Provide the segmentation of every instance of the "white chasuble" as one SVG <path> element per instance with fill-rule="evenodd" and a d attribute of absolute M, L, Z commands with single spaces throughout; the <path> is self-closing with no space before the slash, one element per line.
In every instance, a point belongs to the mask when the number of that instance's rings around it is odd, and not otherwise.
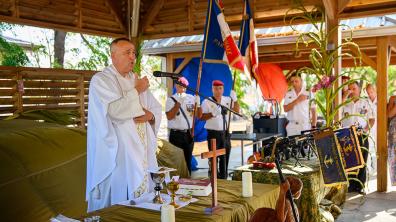
<path fill-rule="evenodd" d="M 91 80 L 89 95 L 88 120 L 87 182 L 87 190 L 88 212 L 95 210 L 130 199 L 136 198 L 151 189 L 151 180 L 147 170 L 157 168 L 157 162 L 155 154 L 157 147 L 157 134 L 161 119 L 161 105 L 148 89 L 139 95 L 135 89 L 135 77 L 132 73 L 126 77 L 122 77 L 113 66 L 109 66 L 104 71 L 97 74 Z M 155 117 L 155 124 L 145 123 L 135 124 L 133 118 L 144 114 L 143 107 L 153 113 Z"/>

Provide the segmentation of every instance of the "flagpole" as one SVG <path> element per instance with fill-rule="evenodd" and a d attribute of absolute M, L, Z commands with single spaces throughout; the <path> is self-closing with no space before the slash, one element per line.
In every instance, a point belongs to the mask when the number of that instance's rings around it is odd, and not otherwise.
<path fill-rule="evenodd" d="M 201 57 L 199 65 L 197 81 L 196 90 L 195 96 L 197 96 L 200 88 L 201 77 L 202 73 L 203 60 Z M 194 139 L 194 131 L 196 119 L 195 114 L 196 116 L 197 108 L 197 104 L 195 100 L 194 104 L 195 102 L 193 113 L 193 119 L 192 124 L 191 135 Z"/>
<path fill-rule="evenodd" d="M 239 50 L 241 50 L 242 46 L 243 39 L 243 35 L 245 27 L 245 21 L 244 21 L 246 17 L 246 1 L 244 1 L 243 13 L 242 18 L 242 25 L 240 33 L 240 37 L 238 45 Z M 235 88 L 236 74 L 237 73 L 235 69 L 233 75 L 233 79 L 232 90 L 236 89 Z M 228 133 L 229 133 L 230 124 L 231 118 L 231 113 L 230 111 L 228 118 L 227 134 Z M 232 109 L 233 101 L 231 98 L 230 109 Z"/>
<path fill-rule="evenodd" d="M 235 86 L 236 75 L 237 71 L 235 70 L 234 69 L 233 79 L 232 90 L 234 90 Z M 229 112 L 228 118 L 227 133 L 229 133 L 230 126 L 231 116 L 231 112 Z M 232 106 L 234 101 L 233 101 L 231 97 L 230 109 L 232 109 Z"/>

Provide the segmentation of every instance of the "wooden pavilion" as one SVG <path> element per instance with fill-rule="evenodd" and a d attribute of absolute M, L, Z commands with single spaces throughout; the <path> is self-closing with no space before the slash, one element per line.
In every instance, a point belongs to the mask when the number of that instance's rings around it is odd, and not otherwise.
<path fill-rule="evenodd" d="M 207 4 L 207 0 L 60 0 L 0 0 L 0 21 L 68 31 L 113 37 L 125 36 L 137 41 L 138 37 L 145 39 L 155 39 L 168 37 L 183 36 L 203 33 Z M 0 67 L 0 114 L 6 115 L 31 109 L 71 109 L 78 110 L 81 117 L 78 124 L 85 126 L 88 86 L 92 71 L 84 71 L 14 67 Z M 386 124 L 387 82 L 389 59 L 393 64 L 394 58 L 389 55 L 396 49 L 396 42 L 392 32 L 390 35 L 374 36 L 359 39 L 358 43 L 364 50 L 363 61 L 377 70 L 378 111 L 377 116 L 378 126 L 377 130 L 378 169 L 378 191 L 387 191 L 387 133 Z M 391 14 L 396 12 L 396 1 L 392 0 L 306 0 L 302 2 L 308 9 L 316 5 L 325 6 L 327 18 L 327 27 L 330 29 L 339 23 L 341 18 L 349 18 Z M 293 4 L 294 0 L 251 0 L 251 7 L 254 15 L 255 27 L 259 28 L 283 25 L 284 14 Z M 296 58 L 290 51 L 294 39 L 290 39 L 287 43 L 262 45 L 259 49 L 262 61 L 271 62 L 281 62 L 290 69 L 306 64 L 306 52 Z M 242 15 L 243 0 L 223 0 L 226 19 L 232 30 L 238 30 Z M 175 56 L 168 56 L 167 61 L 167 71 L 178 71 L 173 63 Z M 332 41 L 336 46 L 341 40 L 341 29 L 337 34 L 332 37 Z M 339 60 L 335 68 L 336 74 L 340 73 L 343 61 Z M 272 52 L 278 55 L 264 56 Z"/>

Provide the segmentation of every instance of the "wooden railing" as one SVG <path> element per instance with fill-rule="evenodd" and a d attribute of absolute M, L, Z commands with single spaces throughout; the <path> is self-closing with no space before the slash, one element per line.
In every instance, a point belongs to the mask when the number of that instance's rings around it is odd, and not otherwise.
<path fill-rule="evenodd" d="M 77 124 L 82 127 L 85 127 L 88 104 L 88 92 L 89 82 L 95 71 L 87 71 L 59 69 L 37 68 L 15 67 L 0 66 L 0 119 L 23 111 L 43 109 L 59 109 L 76 110 L 79 114 L 79 120 L 77 120 Z"/>

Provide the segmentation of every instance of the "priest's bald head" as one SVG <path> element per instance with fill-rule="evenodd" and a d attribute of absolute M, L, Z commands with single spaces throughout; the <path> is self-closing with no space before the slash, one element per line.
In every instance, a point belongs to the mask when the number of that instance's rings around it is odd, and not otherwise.
<path fill-rule="evenodd" d="M 126 38 L 118 38 L 114 40 L 113 40 L 110 45 L 110 51 L 111 55 L 112 63 L 121 75 L 125 75 L 129 73 L 134 67 L 136 59 L 136 53 L 134 44 L 128 39 Z"/>

